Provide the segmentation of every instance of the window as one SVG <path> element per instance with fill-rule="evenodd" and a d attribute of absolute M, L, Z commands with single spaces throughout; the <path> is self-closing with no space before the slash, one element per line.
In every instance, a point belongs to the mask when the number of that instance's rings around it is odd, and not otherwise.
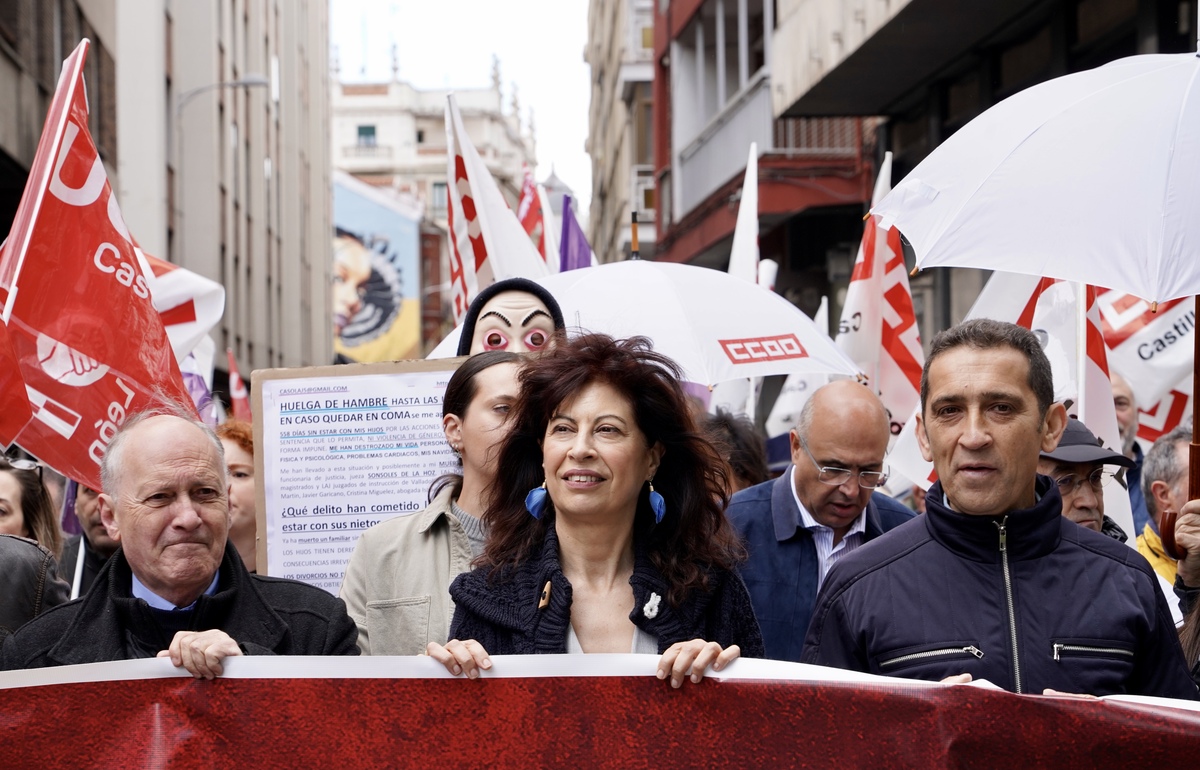
<path fill-rule="evenodd" d="M 448 191 L 446 182 L 432 182 L 430 207 L 434 216 L 438 218 L 445 217 L 447 213 L 448 199 Z"/>
<path fill-rule="evenodd" d="M 359 125 L 357 128 L 357 145 L 361 147 L 374 147 L 377 145 L 376 136 L 376 125 Z"/>
<path fill-rule="evenodd" d="M 418 129 L 416 133 L 416 140 L 418 144 L 424 144 L 425 140 L 425 131 L 422 129 Z"/>

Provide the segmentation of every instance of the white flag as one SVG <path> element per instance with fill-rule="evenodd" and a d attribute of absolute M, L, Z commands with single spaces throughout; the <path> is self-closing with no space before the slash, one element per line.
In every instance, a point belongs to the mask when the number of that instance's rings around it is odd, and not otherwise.
<path fill-rule="evenodd" d="M 515 214 L 507 205 L 493 177 L 479 156 L 465 130 L 454 94 L 447 96 L 445 119 L 447 142 L 448 216 L 451 231 L 450 244 L 450 278 L 453 300 L 452 304 L 456 323 L 460 322 L 474 296 L 495 281 L 513 277 L 538 278 L 548 274 L 545 263 Z"/>
<path fill-rule="evenodd" d="M 923 354 L 899 232 L 879 226 L 878 218 L 871 214 L 866 224 L 843 307 L 836 342 L 868 377 L 868 383 L 879 395 L 888 412 L 893 435 L 899 432 L 904 421 L 918 403 Z M 891 153 L 887 153 L 880 169 L 871 204 L 876 205 L 890 191 Z"/>

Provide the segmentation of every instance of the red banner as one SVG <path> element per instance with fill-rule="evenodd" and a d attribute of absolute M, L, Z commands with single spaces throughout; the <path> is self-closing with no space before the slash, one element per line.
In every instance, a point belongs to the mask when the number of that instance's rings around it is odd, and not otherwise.
<path fill-rule="evenodd" d="M 712 679 L 676 690 L 650 676 L 484 678 L 479 681 L 385 677 L 376 678 L 190 680 L 179 678 L 61 684 L 3 690 L 0 748 L 6 766 L 280 767 L 459 766 L 569 767 L 573 766 L 910 767 L 985 766 L 998 768 L 1191 767 L 1200 753 L 1200 713 L 1175 708 L 1118 701 L 1024 696 L 967 686 L 925 686 L 899 681 L 894 685 Z M 293 658 L 292 665 L 310 675 L 337 664 L 328 659 Z M 407 658 L 374 658 L 361 663 L 379 672 L 401 667 Z"/>
<path fill-rule="evenodd" d="M 61 472 L 94 488 L 99 488 L 98 460 L 123 418 L 158 401 L 174 401 L 187 409 L 191 405 L 164 328 L 150 298 L 148 267 L 135 250 L 88 129 L 88 109 L 82 74 L 89 41 L 84 40 L 65 61 L 27 183 L 0 261 L 0 291 L 4 292 L 7 331 L 26 389 L 7 388 L 3 394 L 6 403 L 27 397 L 33 417 L 15 438 L 22 447 Z"/>

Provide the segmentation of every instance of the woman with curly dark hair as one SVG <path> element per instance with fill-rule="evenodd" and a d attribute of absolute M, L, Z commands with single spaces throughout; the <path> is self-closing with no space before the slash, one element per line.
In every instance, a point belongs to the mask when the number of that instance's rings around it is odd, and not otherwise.
<path fill-rule="evenodd" d="M 679 369 L 671 360 L 652 351 L 647 339 L 616 340 L 604 335 L 590 334 L 559 342 L 551 351 L 527 363 L 520 375 L 521 393 L 513 408 L 511 432 L 501 446 L 492 501 L 484 516 L 491 534 L 477 570 L 458 576 L 449 589 L 456 607 L 448 644 L 429 644 L 428 652 L 454 673 L 475 677 L 491 666 L 488 654 L 589 652 L 660 654 L 658 676 L 678 687 L 687 675 L 699 682 L 709 665 L 718 670 L 740 655 L 763 655 L 761 636 L 745 587 L 733 568 L 744 553 L 723 513 L 729 467 L 697 428 L 679 384 Z"/>

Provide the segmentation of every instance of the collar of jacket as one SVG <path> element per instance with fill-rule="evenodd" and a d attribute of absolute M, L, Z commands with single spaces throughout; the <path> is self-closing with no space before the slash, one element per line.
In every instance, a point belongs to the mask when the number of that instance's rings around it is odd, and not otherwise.
<path fill-rule="evenodd" d="M 90 591 L 80 601 L 82 605 L 60 641 L 47 654 L 59 666 L 101 659 L 117 660 L 129 657 L 126 651 L 134 647 L 169 646 L 170 639 L 163 640 L 148 604 L 133 597 L 131 591 L 131 569 L 123 552 L 120 548 L 105 564 Z M 258 592 L 232 544 L 228 541 L 219 571 L 218 589 L 212 596 L 200 596 L 194 608 L 203 629 L 220 628 L 240 643 L 249 623 L 260 627 L 253 630 L 257 643 L 269 648 L 277 646 L 287 631 L 287 626 Z M 78 643 L 83 636 L 91 642 L 85 645 Z"/>
<path fill-rule="evenodd" d="M 551 520 L 540 550 L 532 555 L 528 563 L 472 583 L 479 590 L 463 589 L 470 592 L 459 601 L 489 622 L 516 632 L 531 632 L 535 652 L 544 654 L 565 653 L 573 593 L 571 584 L 562 572 L 556 530 Z M 670 606 L 667 599 L 668 585 L 649 557 L 641 538 L 635 538 L 635 560 L 633 573 L 629 581 L 634 595 L 634 606 L 629 616 L 630 621 L 657 640 L 690 638 L 711 597 L 717 593 L 721 575 L 709 569 L 709 591 L 696 591 L 679 607 Z M 539 609 L 539 600 L 547 582 L 551 586 L 547 604 Z M 649 606 L 654 593 L 660 596 L 656 611 Z"/>
<path fill-rule="evenodd" d="M 445 517 L 451 519 L 450 515 L 453 490 L 451 484 L 441 489 L 428 506 L 421 512 L 414 514 L 417 518 L 418 530 L 421 534 L 425 534 L 440 518 Z"/>
<path fill-rule="evenodd" d="M 1062 502 L 1057 486 L 1049 476 L 1037 475 L 1035 486 L 1040 499 L 1030 508 L 1010 511 L 1006 514 L 994 516 L 967 515 L 952 510 L 943 503 L 944 494 L 939 480 L 930 488 L 926 497 L 926 513 L 923 518 L 932 537 L 948 549 L 969 560 L 997 564 L 1000 560 L 998 524 L 1003 520 L 1007 534 L 1007 548 L 1009 559 L 1018 561 L 1037 558 L 1055 550 L 1061 538 Z"/>
<path fill-rule="evenodd" d="M 775 534 L 778 541 L 783 542 L 792 538 L 799 532 L 809 535 L 808 531 L 800 526 L 800 514 L 793 491 L 794 466 L 789 466 L 789 469 L 776 479 L 772 487 L 771 496 L 771 512 Z M 863 511 L 866 518 L 865 536 L 869 541 L 882 533 L 882 525 L 872 496 Z"/>

